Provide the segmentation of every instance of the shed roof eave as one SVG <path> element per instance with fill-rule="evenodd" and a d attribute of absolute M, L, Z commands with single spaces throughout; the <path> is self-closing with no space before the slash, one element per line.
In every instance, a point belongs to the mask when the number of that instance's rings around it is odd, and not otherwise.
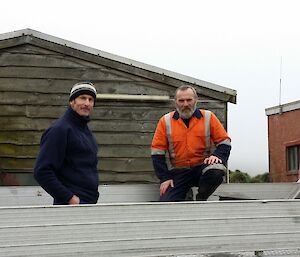
<path fill-rule="evenodd" d="M 3 40 L 17 37 L 26 36 L 32 36 L 44 40 L 68 47 L 81 51 L 104 58 L 121 63 L 132 66 L 165 76 L 173 78 L 205 88 L 227 95 L 228 102 L 236 103 L 236 98 L 237 92 L 235 90 L 212 83 L 181 74 L 157 67 L 123 57 L 93 48 L 70 41 L 27 28 L 28 29 L 19 30 L 2 34 L 0 34 L 0 41 Z"/>

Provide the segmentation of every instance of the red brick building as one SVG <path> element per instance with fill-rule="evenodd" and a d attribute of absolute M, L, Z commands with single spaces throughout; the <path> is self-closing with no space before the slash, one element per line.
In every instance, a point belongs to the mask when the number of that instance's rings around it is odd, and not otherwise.
<path fill-rule="evenodd" d="M 300 101 L 296 101 L 290 103 L 266 109 L 266 114 L 268 117 L 268 134 L 269 156 L 269 168 L 270 178 L 272 182 L 294 182 L 298 181 L 300 174 Z"/>

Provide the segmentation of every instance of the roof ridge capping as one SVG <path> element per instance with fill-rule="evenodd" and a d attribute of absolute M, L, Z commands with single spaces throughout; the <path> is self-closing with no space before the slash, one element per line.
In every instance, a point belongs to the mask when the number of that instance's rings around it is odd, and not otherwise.
<path fill-rule="evenodd" d="M 291 102 L 285 104 L 279 105 L 272 107 L 266 108 L 265 111 L 266 115 L 268 116 L 272 115 L 286 112 L 295 110 L 300 109 L 300 100 L 295 101 Z"/>
<path fill-rule="evenodd" d="M 237 93 L 236 90 L 225 87 L 209 82 L 198 79 L 168 70 L 164 69 L 137 61 L 116 55 L 100 50 L 70 41 L 57 37 L 37 31 L 32 29 L 26 28 L 27 29 L 18 30 L 11 32 L 0 34 L 0 40 L 3 40 L 17 37 L 26 36 L 26 35 L 31 36 L 65 46 L 91 54 L 129 65 L 132 65 L 138 68 L 146 70 L 166 76 L 170 77 L 189 83 L 212 90 L 228 95 L 228 101 L 236 104 L 236 97 Z"/>

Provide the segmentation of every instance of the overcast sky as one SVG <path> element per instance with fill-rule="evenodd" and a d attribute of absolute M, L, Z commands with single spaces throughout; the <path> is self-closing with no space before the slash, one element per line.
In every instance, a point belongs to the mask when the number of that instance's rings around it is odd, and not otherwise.
<path fill-rule="evenodd" d="M 237 105 L 229 104 L 228 127 L 233 147 L 229 163 L 230 170 L 239 169 L 253 175 L 268 172 L 267 119 L 265 109 L 283 103 L 300 100 L 300 34 L 299 30 L 300 18 L 299 11 L 300 2 L 296 0 L 206 0 L 109 0 L 105 1 L 97 0 L 80 1 L 76 0 L 54 0 L 50 1 L 30 0 L 12 0 L 1 2 L 0 33 L 28 28 L 121 56 L 210 82 L 226 87 L 237 90 Z M 281 97 L 279 97 L 281 76 Z"/>

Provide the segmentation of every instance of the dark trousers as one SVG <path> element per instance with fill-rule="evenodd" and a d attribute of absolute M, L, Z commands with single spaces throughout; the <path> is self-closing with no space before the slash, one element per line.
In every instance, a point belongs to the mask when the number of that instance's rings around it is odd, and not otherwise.
<path fill-rule="evenodd" d="M 160 201 L 182 201 L 186 200 L 186 196 L 191 187 L 198 187 L 198 193 L 196 196 L 196 200 L 203 201 L 207 200 L 208 198 L 217 188 L 223 181 L 223 177 L 226 173 L 222 170 L 216 169 L 211 169 L 207 170 L 203 175 L 202 170 L 208 166 L 203 164 L 198 166 L 191 168 L 176 169 L 172 171 L 174 187 L 169 187 L 167 191 L 160 197 Z"/>

